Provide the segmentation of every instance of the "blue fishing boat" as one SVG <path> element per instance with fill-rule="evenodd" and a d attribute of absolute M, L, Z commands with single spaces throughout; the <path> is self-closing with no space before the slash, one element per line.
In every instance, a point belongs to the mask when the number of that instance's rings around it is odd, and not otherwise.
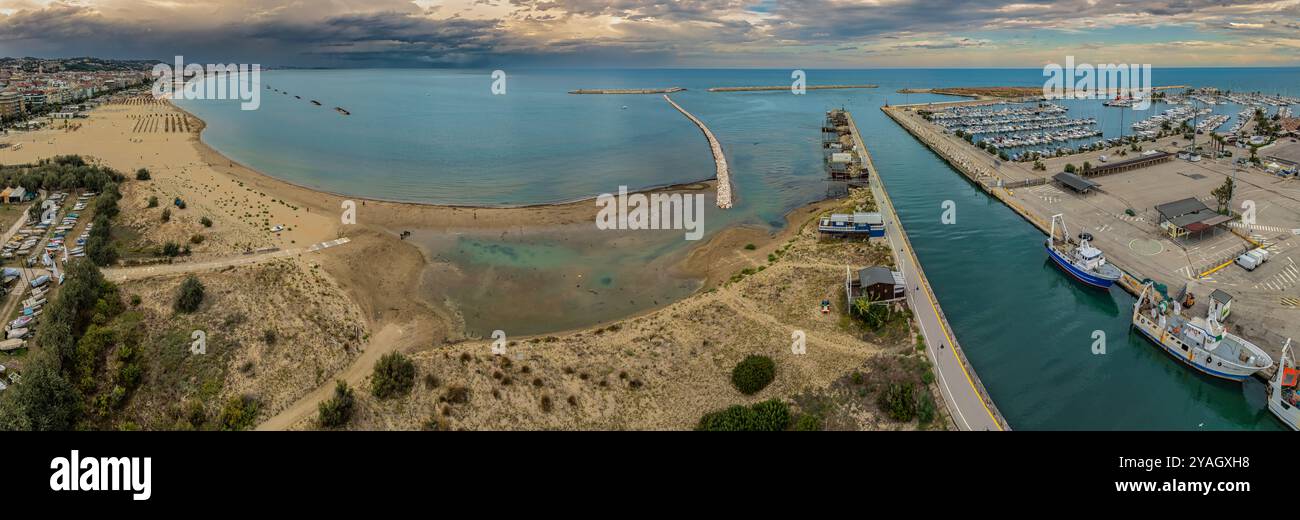
<path fill-rule="evenodd" d="M 1108 290 L 1122 275 L 1121 270 L 1106 262 L 1103 252 L 1089 243 L 1093 237 L 1088 232 L 1080 233 L 1076 243 L 1071 241 L 1062 214 L 1052 216 L 1051 229 L 1045 244 L 1049 257 L 1062 269 L 1076 279 L 1087 285 Z M 1059 219 L 1062 232 L 1061 239 L 1057 240 L 1055 232 Z"/>

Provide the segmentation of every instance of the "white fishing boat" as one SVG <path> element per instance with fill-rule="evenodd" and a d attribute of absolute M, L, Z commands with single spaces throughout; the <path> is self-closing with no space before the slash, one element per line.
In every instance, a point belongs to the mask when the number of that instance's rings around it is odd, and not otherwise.
<path fill-rule="evenodd" d="M 1086 232 L 1079 235 L 1077 243 L 1071 240 L 1062 214 L 1055 214 L 1052 218 L 1049 236 L 1045 243 L 1049 257 L 1064 271 L 1087 285 L 1107 290 L 1122 277 L 1122 271 L 1106 261 L 1105 257 L 1101 250 L 1091 245 L 1092 235 Z M 1058 227 L 1058 220 L 1062 234 L 1059 241 L 1055 232 Z"/>
<path fill-rule="evenodd" d="M 1259 371 L 1272 367 L 1272 358 L 1257 346 L 1244 339 L 1227 332 L 1216 317 L 1224 315 L 1212 300 L 1206 318 L 1194 317 L 1189 319 L 1183 316 L 1181 306 L 1177 301 L 1165 298 L 1152 288 L 1152 283 L 1148 282 L 1144 286 L 1132 313 L 1132 326 L 1174 358 L 1195 369 L 1209 375 L 1235 381 L 1242 381 Z"/>
<path fill-rule="evenodd" d="M 1290 338 L 1282 348 L 1282 354 L 1278 364 L 1278 369 L 1267 387 L 1268 397 L 1268 408 L 1272 413 L 1293 430 L 1300 431 L 1300 398 L 1297 394 L 1297 384 L 1300 379 L 1300 369 L 1297 369 L 1290 346 Z"/>

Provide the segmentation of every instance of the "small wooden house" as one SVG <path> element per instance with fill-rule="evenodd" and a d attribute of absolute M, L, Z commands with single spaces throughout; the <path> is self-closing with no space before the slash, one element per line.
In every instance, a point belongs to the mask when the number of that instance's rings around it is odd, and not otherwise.
<path fill-rule="evenodd" d="M 870 302 L 887 302 L 905 298 L 906 283 L 901 273 L 882 266 L 874 266 L 861 269 L 853 276 L 851 272 L 846 273 L 846 292 L 850 308 L 854 300 L 864 298 Z"/>

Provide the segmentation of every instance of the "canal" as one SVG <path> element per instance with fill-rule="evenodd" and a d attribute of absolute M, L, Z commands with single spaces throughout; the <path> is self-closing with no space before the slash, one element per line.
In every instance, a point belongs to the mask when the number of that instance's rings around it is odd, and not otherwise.
<path fill-rule="evenodd" d="M 1266 409 L 1264 384 L 1253 379 L 1241 384 L 1204 377 L 1163 353 L 1129 328 L 1129 317 L 1135 298 L 1116 286 L 1106 293 L 1080 286 L 1048 262 L 1042 243 L 1046 236 L 1001 203 L 991 199 L 884 115 L 877 106 L 851 106 L 867 137 L 867 144 L 942 306 L 975 369 L 1001 411 L 1014 429 L 1282 429 Z M 957 215 L 954 224 L 941 223 L 945 201 L 951 201 Z M 1094 354 L 1095 337 L 1104 339 L 1104 354 Z"/>

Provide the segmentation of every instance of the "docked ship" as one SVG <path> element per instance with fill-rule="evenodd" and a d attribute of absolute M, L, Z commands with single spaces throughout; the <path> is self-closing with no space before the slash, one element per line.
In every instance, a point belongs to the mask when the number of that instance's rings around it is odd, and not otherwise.
<path fill-rule="evenodd" d="M 1292 429 L 1300 431 L 1300 398 L 1297 394 L 1297 384 L 1300 379 L 1300 369 L 1297 369 L 1293 354 L 1289 347 L 1290 338 L 1283 348 L 1277 371 L 1267 388 L 1268 396 L 1268 408 L 1278 418 Z"/>
<path fill-rule="evenodd" d="M 1205 374 L 1235 381 L 1243 381 L 1255 373 L 1273 366 L 1271 357 L 1257 346 L 1244 339 L 1227 332 L 1219 322 L 1219 317 L 1227 315 L 1226 309 L 1220 307 L 1220 303 L 1212 298 L 1207 317 L 1185 318 L 1180 302 L 1163 297 L 1149 281 L 1144 286 L 1135 304 L 1131 320 L 1132 326 L 1174 358 Z"/>
<path fill-rule="evenodd" d="M 1090 286 L 1108 290 L 1122 275 L 1121 269 L 1107 263 L 1101 250 L 1091 245 L 1092 235 L 1085 232 L 1078 235 L 1078 244 L 1072 243 L 1062 215 L 1058 213 L 1052 217 L 1050 232 L 1045 244 L 1049 256 L 1059 267 L 1078 280 Z M 1057 240 L 1055 231 L 1059 220 L 1062 232 L 1061 239 Z"/>

